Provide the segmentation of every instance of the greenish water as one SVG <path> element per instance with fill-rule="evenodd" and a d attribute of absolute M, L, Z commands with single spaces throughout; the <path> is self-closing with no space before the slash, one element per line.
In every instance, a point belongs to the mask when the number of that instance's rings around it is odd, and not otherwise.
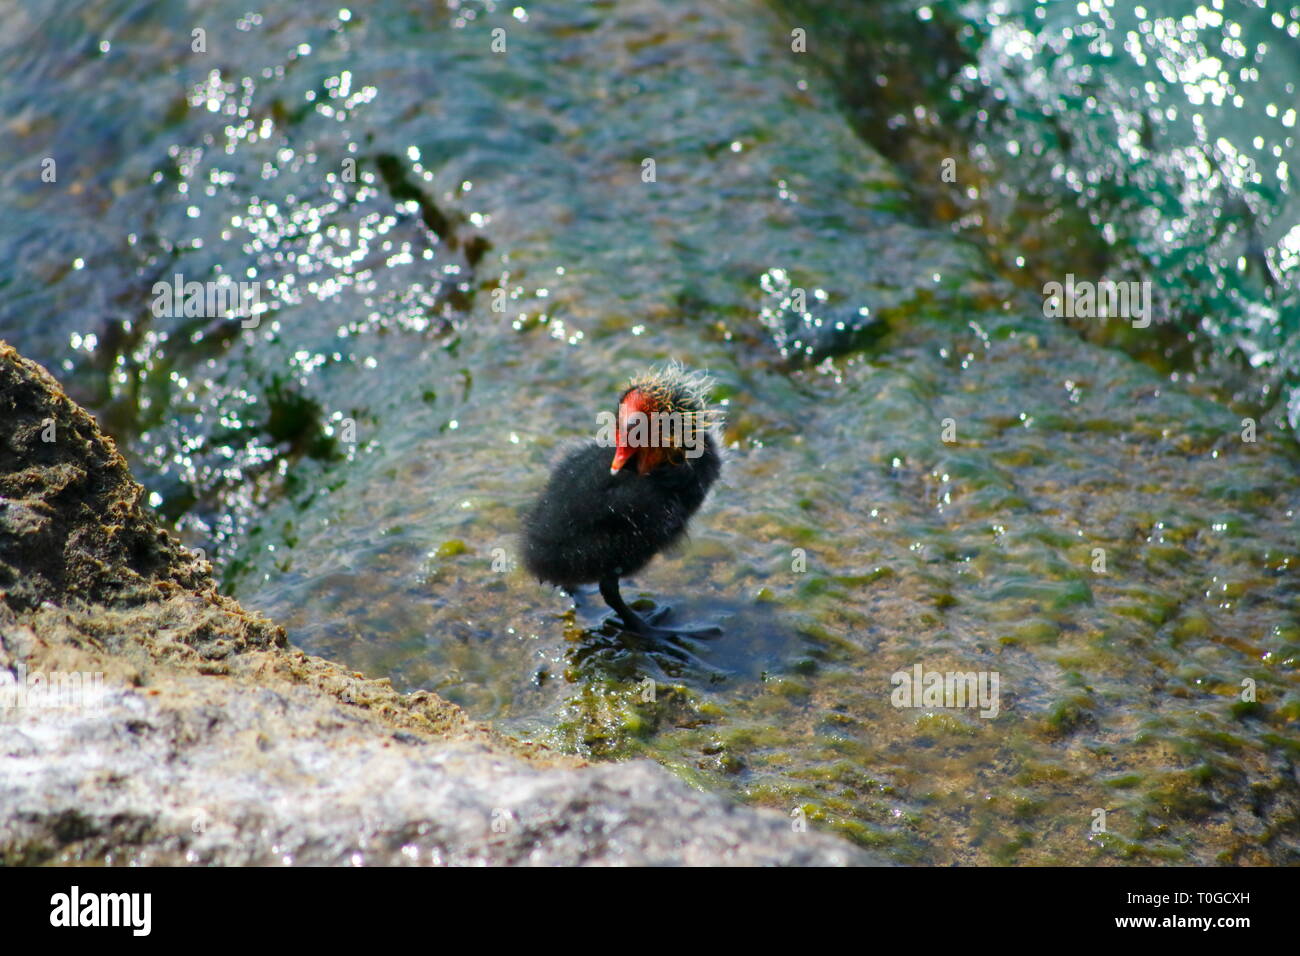
<path fill-rule="evenodd" d="M 406 688 L 432 688 L 501 728 L 595 757 L 651 756 L 704 787 L 808 817 L 909 863 L 1288 862 L 1300 846 L 1297 538 L 1300 478 L 1287 396 L 1295 361 L 1294 187 L 1288 178 L 1185 191 L 1180 141 L 1199 127 L 1182 112 L 1147 136 L 1148 156 L 1115 132 L 1129 86 L 1150 80 L 1161 99 L 1188 95 L 1186 81 L 1097 48 L 1082 23 L 1133 14 L 1059 6 L 868 4 L 825 13 L 801 4 L 635 2 L 514 6 L 379 3 L 340 16 L 336 6 L 246 16 L 241 5 L 207 7 L 207 54 L 191 52 L 192 14 L 127 3 L 58 4 L 45 21 L 14 8 L 3 50 L 4 145 L 14 169 L 1 181 L 0 335 L 50 367 L 117 437 L 159 510 L 216 559 L 228 591 L 287 625 L 294 643 Z M 598 601 L 578 612 L 510 566 L 518 517 L 564 444 L 590 435 L 630 374 L 669 356 L 712 370 L 728 413 L 728 465 L 686 548 L 657 561 L 625 590 L 725 628 L 717 640 L 643 647 L 602 630 Z M 1294 104 L 1296 13 L 1233 6 L 1243 45 L 1270 47 L 1243 103 L 1199 103 L 1209 140 L 1294 155 L 1294 131 L 1267 104 Z M 1151 279 L 1158 287 L 1153 329 L 1043 318 L 1041 282 L 1067 274 Z M 175 275 L 265 282 L 261 322 L 153 315 L 153 284 Z M 892 674 L 924 669 L 999 674 L 1000 712 L 891 705 Z M 1093 89 L 1059 62 L 1067 53 L 1110 78 Z M 791 53 L 789 30 L 807 23 L 808 54 Z M 1145 23 L 1196 12 L 1152 3 Z M 39 183 L 41 158 L 54 156 L 58 183 Z M 936 171 L 956 157 L 957 184 Z M 1067 28 L 1089 43 L 1054 41 Z"/>

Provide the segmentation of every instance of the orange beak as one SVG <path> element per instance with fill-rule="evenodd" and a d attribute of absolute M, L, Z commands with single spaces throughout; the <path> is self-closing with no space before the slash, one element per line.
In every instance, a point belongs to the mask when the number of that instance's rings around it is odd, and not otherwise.
<path fill-rule="evenodd" d="M 618 474 L 632 456 L 636 453 L 637 449 L 628 446 L 624 444 L 618 444 L 612 463 L 610 473 L 614 475 Z"/>
<path fill-rule="evenodd" d="M 611 475 L 616 475 L 622 470 L 629 460 L 639 452 L 644 452 L 638 460 L 638 473 L 646 474 L 652 462 L 653 449 L 629 444 L 626 424 L 631 414 L 649 414 L 653 407 L 645 395 L 633 388 L 621 399 L 617 415 L 618 426 L 615 455 L 611 465 Z"/>

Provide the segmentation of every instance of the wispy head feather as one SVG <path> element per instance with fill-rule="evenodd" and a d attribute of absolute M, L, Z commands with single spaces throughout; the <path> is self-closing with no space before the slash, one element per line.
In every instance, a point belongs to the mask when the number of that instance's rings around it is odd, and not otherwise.
<path fill-rule="evenodd" d="M 637 390 L 655 402 L 658 411 L 674 413 L 694 421 L 697 426 L 710 430 L 721 427 L 724 423 L 723 411 L 708 404 L 715 380 L 704 370 L 692 371 L 675 358 L 660 366 L 652 367 L 634 378 L 629 384 L 628 391 Z"/>

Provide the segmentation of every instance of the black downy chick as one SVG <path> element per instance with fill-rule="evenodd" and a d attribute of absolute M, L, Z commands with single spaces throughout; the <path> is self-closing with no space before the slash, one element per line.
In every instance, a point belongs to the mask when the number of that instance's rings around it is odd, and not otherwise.
<path fill-rule="evenodd" d="M 614 419 L 614 448 L 592 441 L 569 452 L 554 469 L 547 484 L 524 520 L 523 561 L 528 570 L 541 580 L 575 594 L 579 585 L 597 583 L 607 604 L 617 613 L 625 629 L 644 636 L 719 633 L 718 627 L 691 630 L 659 628 L 627 607 L 619 592 L 619 579 L 642 569 L 656 554 L 678 541 L 722 471 L 716 431 L 722 417 L 706 403 L 710 380 L 675 363 L 637 377 L 620 397 Z"/>

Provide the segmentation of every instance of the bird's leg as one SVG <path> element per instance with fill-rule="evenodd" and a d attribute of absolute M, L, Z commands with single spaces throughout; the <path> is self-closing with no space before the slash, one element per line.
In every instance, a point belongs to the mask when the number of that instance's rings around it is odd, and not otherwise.
<path fill-rule="evenodd" d="M 619 582 L 617 577 L 611 577 L 599 581 L 600 593 L 610 608 L 614 610 L 621 620 L 625 629 L 640 633 L 642 628 L 646 627 L 646 622 L 635 612 L 630 609 L 623 600 L 619 588 Z"/>
<path fill-rule="evenodd" d="M 721 634 L 721 628 L 713 626 L 692 629 L 657 627 L 630 609 L 621 597 L 618 578 L 610 577 L 601 581 L 599 585 L 601 595 L 609 606 L 621 619 L 624 629 L 645 637 L 700 636 Z M 656 613 L 656 618 L 667 612 Z"/>

